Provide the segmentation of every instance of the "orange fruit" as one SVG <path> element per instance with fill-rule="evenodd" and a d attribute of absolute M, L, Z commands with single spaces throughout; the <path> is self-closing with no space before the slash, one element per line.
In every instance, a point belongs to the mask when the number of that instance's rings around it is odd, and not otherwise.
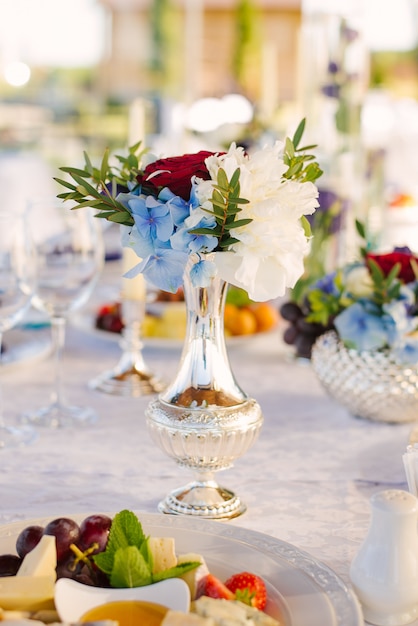
<path fill-rule="evenodd" d="M 118 622 L 119 626 L 136 626 L 140 624 L 142 626 L 159 626 L 167 612 L 167 608 L 161 605 L 154 603 L 142 601 L 135 601 L 117 601 L 104 604 L 91 609 L 84 614 L 80 619 L 80 623 L 100 621 L 104 621 L 108 620 Z"/>
<path fill-rule="evenodd" d="M 265 332 L 272 329 L 278 324 L 279 320 L 279 315 L 278 311 L 274 306 L 266 302 L 262 302 L 252 305 L 252 311 L 255 317 L 257 325 L 257 332 Z"/>
<path fill-rule="evenodd" d="M 257 330 L 257 324 L 256 319 L 252 311 L 248 307 L 243 307 L 238 309 L 236 317 L 234 321 L 234 325 L 231 329 L 232 335 L 247 335 L 254 334 Z"/>
<path fill-rule="evenodd" d="M 235 305 L 230 303 L 226 303 L 224 310 L 224 325 L 226 334 L 234 334 L 234 329 L 237 323 L 238 307 Z"/>

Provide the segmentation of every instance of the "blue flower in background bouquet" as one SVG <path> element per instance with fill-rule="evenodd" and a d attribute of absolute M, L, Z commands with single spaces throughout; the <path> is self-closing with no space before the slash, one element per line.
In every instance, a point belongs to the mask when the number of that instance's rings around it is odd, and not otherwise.
<path fill-rule="evenodd" d="M 418 258 L 407 248 L 396 248 L 389 253 L 374 253 L 365 247 L 361 248 L 361 259 L 345 266 L 324 276 L 309 287 L 305 297 L 305 307 L 300 320 L 300 327 L 314 325 L 317 331 L 316 337 L 333 328 L 345 345 L 358 351 L 371 351 L 391 349 L 401 363 L 418 363 Z M 357 221 L 358 234 L 366 238 L 363 226 Z"/>

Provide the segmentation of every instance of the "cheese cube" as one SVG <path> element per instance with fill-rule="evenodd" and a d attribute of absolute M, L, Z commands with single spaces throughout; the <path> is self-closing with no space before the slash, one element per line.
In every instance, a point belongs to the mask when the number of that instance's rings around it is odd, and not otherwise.
<path fill-rule="evenodd" d="M 56 578 L 57 555 L 56 552 L 56 541 L 54 536 L 47 535 L 43 535 L 38 543 L 33 550 L 26 554 L 21 564 L 17 573 L 18 577 L 22 576 L 31 577 L 29 576 L 40 577 L 50 576 L 55 582 Z"/>
<path fill-rule="evenodd" d="M 153 558 L 153 573 L 158 573 L 177 565 L 177 558 L 175 552 L 175 543 L 174 538 L 154 537 L 149 537 L 149 548 Z"/>
<path fill-rule="evenodd" d="M 189 586 L 191 599 L 194 600 L 196 595 L 196 590 L 200 579 L 209 574 L 209 570 L 203 557 L 199 554 L 191 553 L 180 555 L 178 557 L 178 564 L 189 562 L 199 562 L 202 564 L 200 566 L 180 576 L 187 584 Z"/>

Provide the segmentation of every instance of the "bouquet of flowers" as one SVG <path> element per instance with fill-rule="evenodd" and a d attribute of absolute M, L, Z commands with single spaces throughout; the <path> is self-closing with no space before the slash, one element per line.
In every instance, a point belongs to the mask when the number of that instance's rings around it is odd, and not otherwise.
<path fill-rule="evenodd" d="M 322 277 L 308 288 L 302 306 L 289 302 L 281 308 L 282 313 L 291 323 L 288 331 L 288 343 L 297 343 L 297 335 L 302 336 L 303 332 L 314 337 L 310 347 L 317 337 L 327 330 L 334 329 L 345 345 L 358 351 L 380 350 L 390 348 L 402 363 L 418 363 L 418 258 L 407 248 L 396 248 L 389 253 L 374 253 L 367 248 L 367 238 L 363 225 L 357 221 L 357 232 L 366 241 L 366 245 L 360 249 L 361 259 L 345 266 Z"/>
<path fill-rule="evenodd" d="M 91 207 L 97 211 L 96 216 L 122 225 L 122 245 L 132 247 L 138 257 L 138 264 L 124 276 L 129 278 L 141 273 L 157 288 L 174 293 L 182 283 L 186 264 L 190 255 L 198 255 L 198 262 L 193 265 L 191 278 L 195 285 L 205 287 L 216 273 L 228 283 L 246 290 L 252 300 L 263 301 L 283 295 L 287 287 L 292 287 L 303 272 L 303 259 L 309 249 L 310 229 L 305 216 L 312 214 L 317 206 L 318 190 L 314 182 L 322 173 L 313 156 L 308 153 L 314 146 L 299 147 L 306 123 L 303 119 L 292 138 L 250 154 L 233 143 L 227 152 L 201 152 L 159 159 L 150 155 L 137 144 L 129 148 L 126 156 L 115 156 L 115 164 L 110 164 L 110 156 L 107 150 L 98 169 L 85 153 L 85 169 L 62 167 L 72 180 L 55 179 L 67 189 L 57 197 L 73 202 L 73 208 Z"/>

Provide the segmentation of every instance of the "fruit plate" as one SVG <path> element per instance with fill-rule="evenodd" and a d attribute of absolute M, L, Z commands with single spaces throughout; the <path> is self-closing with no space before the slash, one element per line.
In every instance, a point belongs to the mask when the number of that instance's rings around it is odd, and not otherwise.
<path fill-rule="evenodd" d="M 72 325 L 86 333 L 110 342 L 117 343 L 121 341 L 121 334 L 97 328 L 95 325 L 95 313 L 85 310 L 71 317 L 71 321 Z M 251 344 L 268 336 L 272 336 L 276 337 L 278 333 L 277 328 L 272 329 L 272 330 L 245 335 L 227 336 L 226 341 L 227 347 L 243 346 L 251 342 Z M 145 347 L 161 349 L 175 349 L 179 350 L 183 347 L 184 339 L 152 336 L 143 338 L 143 342 Z M 164 306 L 170 306 L 169 303 Z"/>
<path fill-rule="evenodd" d="M 174 538 L 177 553 L 199 553 L 203 556 L 211 572 L 224 580 L 232 574 L 246 570 L 262 576 L 266 583 L 269 600 L 266 610 L 272 616 L 282 620 L 283 626 L 359 626 L 364 624 L 359 603 L 351 589 L 327 566 L 291 544 L 261 533 L 213 521 L 137 512 L 146 534 Z M 53 518 L 49 517 L 0 526 L 0 554 L 15 553 L 15 541 L 22 528 L 32 524 L 46 525 Z M 86 515 L 67 515 L 80 523 Z"/>

